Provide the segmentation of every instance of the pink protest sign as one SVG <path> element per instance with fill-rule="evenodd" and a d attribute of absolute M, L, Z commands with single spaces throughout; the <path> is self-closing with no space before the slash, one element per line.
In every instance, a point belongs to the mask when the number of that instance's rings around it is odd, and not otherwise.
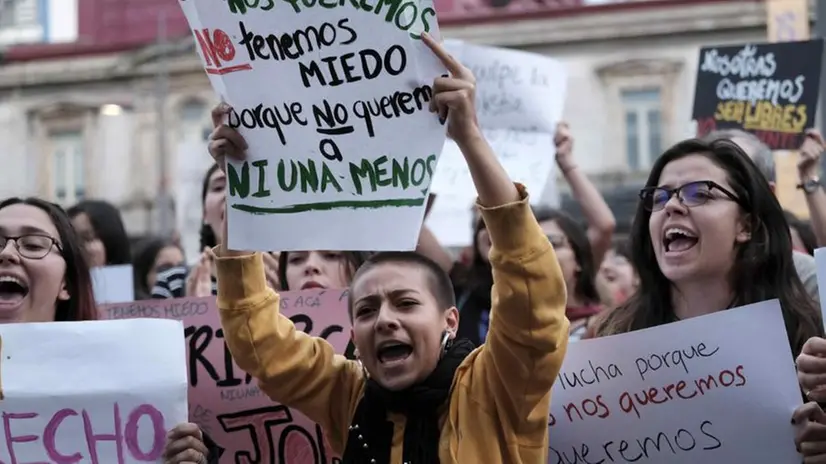
<path fill-rule="evenodd" d="M 180 320 L 184 322 L 188 364 L 190 420 L 199 425 L 221 446 L 221 464 L 337 464 L 341 460 L 332 454 L 324 438 L 320 427 L 296 411 L 274 402 L 261 392 L 252 378 L 235 365 L 226 346 L 214 297 L 167 300 L 149 300 L 101 306 L 103 317 L 107 319 L 146 318 L 163 318 Z M 347 314 L 347 290 L 313 290 L 297 292 L 282 292 L 281 311 L 295 323 L 297 328 L 311 335 L 327 339 L 339 353 L 350 353 L 349 336 L 350 326 Z"/>

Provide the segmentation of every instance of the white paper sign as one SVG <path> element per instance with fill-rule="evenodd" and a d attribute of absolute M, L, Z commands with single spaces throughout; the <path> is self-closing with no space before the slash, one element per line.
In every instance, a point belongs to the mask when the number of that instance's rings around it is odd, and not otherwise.
<path fill-rule="evenodd" d="M 802 458 L 795 450 L 793 427 L 790 422 L 794 409 L 803 403 L 779 303 L 777 299 L 627 334 L 578 342 L 570 345 L 552 396 L 549 464 L 624 462 L 668 464 L 715 464 L 748 463 L 799 464 Z"/>
<path fill-rule="evenodd" d="M 181 321 L 132 318 L 128 320 L 89 322 L 58 322 L 0 325 L 0 427 L 4 445 L 0 447 L 0 463 L 39 463 L 72 462 L 118 464 L 160 462 L 166 442 L 166 433 L 176 425 L 187 421 L 187 384 L 184 332 Z"/>
<path fill-rule="evenodd" d="M 823 310 L 826 308 L 826 248 L 819 248 L 814 251 L 814 256 L 817 272 L 818 293 L 819 293 L 822 318 L 826 327 L 826 311 Z"/>
<path fill-rule="evenodd" d="M 475 45 L 452 40 L 448 44 L 452 53 L 474 72 L 477 82 L 476 104 L 480 123 L 487 139 L 505 169 L 513 180 L 525 184 L 531 193 L 531 201 L 535 204 L 540 202 L 546 183 L 553 180 L 555 147 L 552 140 L 556 124 L 561 119 L 566 89 L 567 73 L 563 64 L 552 58 L 520 51 Z M 463 246 L 471 243 L 471 209 L 476 193 L 465 161 L 458 146 L 451 140 L 447 140 L 433 184 L 433 190 L 440 198 L 435 204 L 426 222 L 443 246 Z"/>
<path fill-rule="evenodd" d="M 453 53 L 473 72 L 477 82 L 477 111 L 480 124 L 487 128 L 548 132 L 552 134 L 562 114 L 567 83 L 567 72 L 565 66 L 559 61 L 543 55 L 516 50 L 477 45 L 460 41 L 449 41 L 448 45 Z"/>
<path fill-rule="evenodd" d="M 133 267 L 130 265 L 118 265 L 112 266 L 98 267 L 91 269 L 91 273 L 95 297 L 95 301 L 99 304 L 105 304 L 134 301 L 134 280 Z"/>
<path fill-rule="evenodd" d="M 382 5 L 333 0 L 293 1 L 190 0 L 182 3 L 214 90 L 234 108 L 227 123 L 238 129 L 248 142 L 248 161 L 228 166 L 229 246 L 236 249 L 275 250 L 394 250 L 415 248 L 433 173 L 445 139 L 445 128 L 429 110 L 433 80 L 446 72 L 436 57 L 418 37 L 423 30 L 439 36 L 432 0 L 410 0 Z"/>

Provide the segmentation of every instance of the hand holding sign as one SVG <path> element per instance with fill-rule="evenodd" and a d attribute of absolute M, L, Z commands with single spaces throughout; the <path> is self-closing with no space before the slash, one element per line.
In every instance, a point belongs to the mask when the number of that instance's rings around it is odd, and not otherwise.
<path fill-rule="evenodd" d="M 200 260 L 191 270 L 186 282 L 186 297 L 203 297 L 212 295 L 212 266 L 214 257 L 210 248 L 206 247 L 202 252 Z"/>
<path fill-rule="evenodd" d="M 808 399 L 814 401 L 826 401 L 826 339 L 814 337 L 806 341 L 796 361 L 798 380 Z"/>
<path fill-rule="evenodd" d="M 224 118 L 231 112 L 231 107 L 225 103 L 221 103 L 214 108 L 211 113 L 213 125 L 214 129 L 209 138 L 208 150 L 215 162 L 222 171 L 226 172 L 226 157 L 240 161 L 244 160 L 246 151 L 248 147 L 245 140 L 238 131 L 230 127 L 224 123 Z"/>
<path fill-rule="evenodd" d="M 557 123 L 557 125 L 554 137 L 554 143 L 556 150 L 556 161 L 562 173 L 565 174 L 572 169 L 576 167 L 572 154 L 573 140 L 568 124 L 564 122 Z"/>
<path fill-rule="evenodd" d="M 814 129 L 806 130 L 806 136 L 800 148 L 800 156 L 797 164 L 800 179 L 804 181 L 817 175 L 819 167 L 819 161 L 823 152 L 826 147 L 826 144 L 820 132 Z"/>
<path fill-rule="evenodd" d="M 225 117 L 233 109 L 225 103 L 221 103 L 211 110 L 212 120 L 214 129 L 210 136 L 210 141 L 208 145 L 208 150 L 214 161 L 226 175 L 227 156 L 232 160 L 241 161 L 245 159 L 248 146 L 246 141 L 236 129 L 230 127 L 223 122 Z M 232 252 L 226 245 L 229 236 L 228 227 L 228 219 L 225 211 L 222 222 L 223 236 L 223 240 L 220 248 L 222 256 L 236 256 L 244 254 L 246 252 Z"/>
<path fill-rule="evenodd" d="M 797 426 L 795 441 L 798 450 L 805 458 L 803 463 L 809 463 L 824 462 L 826 459 L 826 416 L 820 406 L 815 402 L 809 402 L 797 408 L 794 413 L 791 422 Z"/>
<path fill-rule="evenodd" d="M 208 451 L 203 440 L 203 434 L 198 425 L 191 423 L 185 423 L 177 426 L 170 431 L 167 437 L 168 439 L 166 448 L 164 452 L 164 463 L 171 464 L 204 464 L 208 462 Z"/>

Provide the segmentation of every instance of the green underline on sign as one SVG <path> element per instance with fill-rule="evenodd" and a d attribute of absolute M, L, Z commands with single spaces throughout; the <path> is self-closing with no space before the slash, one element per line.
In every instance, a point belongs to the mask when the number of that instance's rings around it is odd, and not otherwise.
<path fill-rule="evenodd" d="M 236 210 L 258 215 L 271 214 L 288 214 L 305 212 L 310 211 L 325 211 L 337 209 L 375 209 L 389 207 L 412 207 L 424 205 L 426 198 L 414 198 L 410 199 L 394 199 L 372 200 L 349 200 L 311 203 L 286 206 L 282 207 L 261 207 L 243 204 L 237 204 L 230 206 Z"/>

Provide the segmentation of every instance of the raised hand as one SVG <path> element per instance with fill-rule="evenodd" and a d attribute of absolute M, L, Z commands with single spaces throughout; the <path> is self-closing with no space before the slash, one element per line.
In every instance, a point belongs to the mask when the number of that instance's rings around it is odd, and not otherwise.
<path fill-rule="evenodd" d="M 226 156 L 236 160 L 244 160 L 248 146 L 245 140 L 238 131 L 223 123 L 224 117 L 231 111 L 231 107 L 225 103 L 221 103 L 214 108 L 211 113 L 214 130 L 210 135 L 209 139 L 208 150 L 217 165 L 224 171 L 226 166 Z"/>
<path fill-rule="evenodd" d="M 186 295 L 189 297 L 203 297 L 212 295 L 212 268 L 214 256 L 209 248 L 205 247 L 198 263 L 191 269 L 186 282 Z"/>
<path fill-rule="evenodd" d="M 438 112 L 441 120 L 447 120 L 447 127 L 449 136 L 460 144 L 480 135 L 475 105 L 476 80 L 472 72 L 458 61 L 439 43 L 430 34 L 422 33 L 422 40 L 434 53 L 449 71 L 449 76 L 443 76 L 435 79 L 433 87 L 433 96 L 430 107 L 431 112 Z"/>
<path fill-rule="evenodd" d="M 167 444 L 164 451 L 164 464 L 207 464 L 208 460 L 208 450 L 204 442 L 202 432 L 197 424 L 189 423 L 184 423 L 177 426 L 170 431 L 167 437 Z"/>

